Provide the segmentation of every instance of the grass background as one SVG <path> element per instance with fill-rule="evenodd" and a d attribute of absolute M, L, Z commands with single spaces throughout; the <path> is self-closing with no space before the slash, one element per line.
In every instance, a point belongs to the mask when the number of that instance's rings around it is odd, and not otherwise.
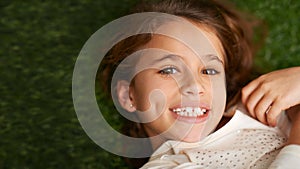
<path fill-rule="evenodd" d="M 137 0 L 70 0 L 62 1 L 16 0 L 12 1 L 6 0 L 0 0 L 0 7 L 0 169 L 29 168 L 76 168 L 80 169 L 99 168 L 127 168 L 121 158 L 105 151 L 91 141 L 81 127 L 78 121 L 73 106 L 71 89 L 73 68 L 80 50 L 85 42 L 95 31 L 108 22 L 123 15 Z M 264 46 L 260 51 L 255 62 L 258 67 L 264 72 L 287 67 L 300 65 L 300 22 L 299 17 L 300 1 L 292 0 L 270 0 L 266 1 L 256 0 L 232 0 L 241 9 L 247 11 L 262 19 L 268 26 L 269 33 Z M 117 120 L 114 125 L 119 125 Z"/>

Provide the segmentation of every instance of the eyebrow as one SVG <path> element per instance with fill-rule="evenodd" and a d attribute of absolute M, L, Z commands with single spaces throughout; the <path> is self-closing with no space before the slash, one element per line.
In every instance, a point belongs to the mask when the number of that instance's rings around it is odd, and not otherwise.
<path fill-rule="evenodd" d="M 203 55 L 204 61 L 208 61 L 206 62 L 210 61 L 214 61 L 215 60 L 223 64 L 224 65 L 223 61 L 217 56 L 213 54 L 206 54 L 208 55 Z"/>
<path fill-rule="evenodd" d="M 181 57 L 177 55 L 173 54 L 167 54 L 169 55 L 164 55 L 162 58 L 156 59 L 151 63 L 153 64 L 164 61 L 164 60 L 168 60 L 169 59 L 174 61 L 175 60 L 179 60 Z"/>

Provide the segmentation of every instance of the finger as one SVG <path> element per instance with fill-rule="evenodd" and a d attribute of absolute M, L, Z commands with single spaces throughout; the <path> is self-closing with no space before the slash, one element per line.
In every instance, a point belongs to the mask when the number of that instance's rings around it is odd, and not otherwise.
<path fill-rule="evenodd" d="M 270 108 L 270 109 L 266 114 L 267 118 L 267 122 L 269 126 L 275 127 L 277 122 L 277 118 L 280 114 L 282 110 L 280 105 L 277 100 L 276 99 Z"/>
<path fill-rule="evenodd" d="M 258 104 L 255 106 L 254 111 L 255 114 L 258 120 L 263 123 L 267 125 L 268 125 L 266 114 L 267 113 L 268 113 L 271 103 L 272 105 L 273 100 L 272 98 L 267 96 L 268 95 L 264 95 L 261 100 L 259 100 Z"/>
<path fill-rule="evenodd" d="M 264 95 L 265 94 L 258 89 L 257 89 L 253 91 L 249 97 L 246 103 L 246 106 L 248 110 L 252 117 L 253 116 L 255 119 L 256 117 L 256 113 L 255 115 L 254 109 L 255 107 L 262 98 Z"/>
<path fill-rule="evenodd" d="M 251 94 L 257 87 L 260 83 L 258 80 L 255 80 L 251 82 L 242 89 L 242 101 L 245 105 L 246 104 L 248 99 Z"/>

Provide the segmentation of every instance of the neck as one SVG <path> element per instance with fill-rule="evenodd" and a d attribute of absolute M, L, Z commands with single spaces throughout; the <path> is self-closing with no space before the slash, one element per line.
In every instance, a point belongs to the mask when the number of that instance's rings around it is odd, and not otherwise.
<path fill-rule="evenodd" d="M 153 138 L 153 136 L 149 136 L 150 138 L 149 137 L 152 147 L 152 148 L 154 151 L 158 149 L 163 143 L 167 141 L 167 140 L 163 138 L 158 136 L 154 136 Z"/>

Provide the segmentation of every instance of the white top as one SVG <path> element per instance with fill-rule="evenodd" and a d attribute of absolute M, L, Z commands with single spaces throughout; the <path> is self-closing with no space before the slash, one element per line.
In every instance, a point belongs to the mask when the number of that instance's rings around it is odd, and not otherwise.
<path fill-rule="evenodd" d="M 179 169 L 186 168 L 236 168 L 240 169 L 253 168 L 282 168 L 286 169 L 291 168 L 296 168 L 300 166 L 300 145 L 289 145 L 284 147 L 289 132 L 290 124 L 284 112 L 278 123 L 278 127 L 272 128 L 261 123 L 238 110 L 229 122 L 223 127 L 205 138 L 199 142 L 193 143 L 189 143 L 177 141 L 167 141 L 154 152 L 149 161 L 141 168 L 148 168 L 155 169 L 162 168 L 166 169 L 171 168 Z"/>

